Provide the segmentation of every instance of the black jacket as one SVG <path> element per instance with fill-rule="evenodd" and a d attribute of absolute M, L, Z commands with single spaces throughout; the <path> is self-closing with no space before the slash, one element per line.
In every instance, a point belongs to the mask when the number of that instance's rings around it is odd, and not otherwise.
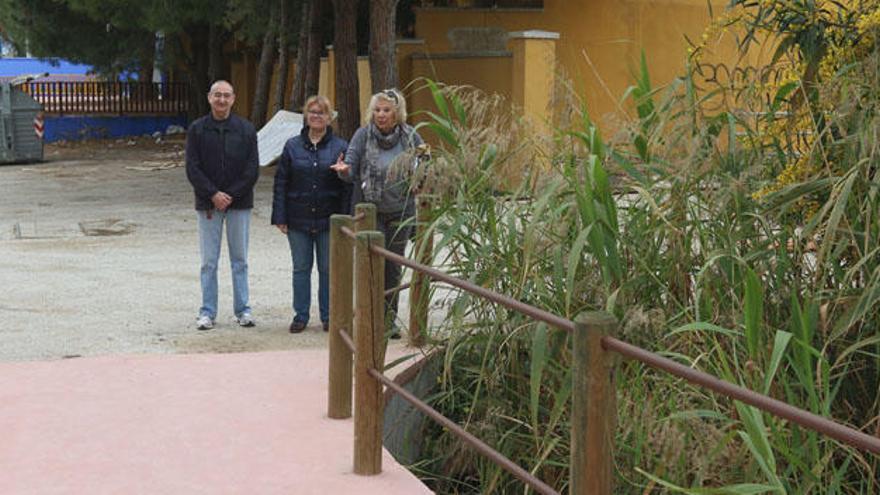
<path fill-rule="evenodd" d="M 233 200 L 229 208 L 234 209 L 248 209 L 253 207 L 254 199 L 253 189 L 259 174 L 259 165 L 256 130 L 250 122 L 234 114 L 224 121 L 217 121 L 209 114 L 196 120 L 188 127 L 186 143 L 186 172 L 195 192 L 195 209 L 200 210 L 208 210 L 213 208 L 211 197 L 219 190 L 232 196 Z"/>
<path fill-rule="evenodd" d="M 316 147 L 312 144 L 308 136 L 308 127 L 304 126 L 300 134 L 287 141 L 275 174 L 272 215 L 271 221 L 273 225 L 286 224 L 290 228 L 307 232 L 317 232 L 329 229 L 329 216 L 335 213 L 347 213 L 349 186 L 336 175 L 330 168 L 347 149 L 347 142 L 333 134 L 332 128 L 328 127 L 326 133 Z"/>

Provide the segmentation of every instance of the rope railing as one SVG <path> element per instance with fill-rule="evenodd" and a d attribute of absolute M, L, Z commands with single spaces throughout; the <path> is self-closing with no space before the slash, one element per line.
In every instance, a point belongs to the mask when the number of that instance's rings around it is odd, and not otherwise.
<path fill-rule="evenodd" d="M 570 331 L 574 329 L 574 324 L 569 320 L 539 308 L 534 307 L 508 296 L 503 295 L 470 282 L 447 274 L 439 270 L 419 263 L 381 247 L 374 246 L 370 249 L 375 253 L 387 259 L 427 275 L 432 279 L 442 282 L 480 296 L 486 299 L 558 328 Z"/>
<path fill-rule="evenodd" d="M 355 353 L 355 344 L 346 329 L 342 329 L 338 332 L 340 337 L 349 351 L 353 354 Z"/>
<path fill-rule="evenodd" d="M 402 291 L 410 288 L 411 287 L 411 283 L 405 283 L 400 285 L 399 285 L 384 291 L 384 296 L 388 296 L 397 292 L 401 292 Z"/>
<path fill-rule="evenodd" d="M 502 455 L 466 430 L 431 407 L 401 386 L 383 374 L 374 369 L 370 369 L 369 374 L 422 412 L 483 455 L 528 485 L 539 494 L 558 495 L 558 492 L 506 457 Z"/>
<path fill-rule="evenodd" d="M 553 489 L 481 441 L 382 374 L 378 369 L 384 361 L 384 340 L 381 349 L 375 346 L 384 333 L 383 301 L 385 295 L 410 287 L 425 287 L 426 277 L 469 292 L 557 328 L 572 332 L 573 358 L 571 457 L 570 494 L 612 494 L 613 430 L 616 416 L 613 361 L 608 351 L 640 362 L 802 426 L 859 449 L 880 455 L 880 439 L 773 398 L 723 380 L 615 338 L 612 334 L 618 323 L 610 314 L 599 312 L 585 313 L 572 321 L 438 270 L 385 249 L 381 234 L 372 231 L 375 227 L 375 208 L 370 205 L 358 205 L 356 216 L 334 215 L 331 233 L 331 352 L 330 417 L 351 417 L 351 354 L 368 353 L 372 363 L 355 370 L 370 377 L 373 384 L 380 383 L 407 401 L 479 452 L 530 486 L 539 493 L 556 493 Z M 367 450 L 358 448 L 358 438 L 378 438 L 375 432 L 359 432 L 357 419 L 362 400 L 357 400 L 355 442 L 355 473 L 370 474 L 381 472 L 381 439 Z M 413 282 L 386 290 L 382 286 L 382 266 L 386 260 L 413 269 Z M 355 323 L 355 335 L 359 337 L 353 341 L 343 326 L 352 321 L 352 270 L 338 269 L 353 265 L 352 251 L 357 252 L 359 281 L 355 293 L 358 300 L 359 313 Z M 371 450 L 372 459 L 359 464 L 372 466 L 365 471 L 358 469 L 358 454 Z M 374 410 L 368 423 L 381 431 L 381 422 L 374 416 L 382 412 Z M 334 368 L 347 367 L 347 389 L 341 372 L 334 373 Z M 412 298 L 414 305 L 427 298 L 427 290 Z M 346 351 L 348 361 L 338 356 L 337 348 Z M 334 392 L 349 396 L 334 399 Z M 372 338 L 362 338 L 361 332 L 370 334 Z M 343 381 L 334 385 L 334 376 Z M 368 305 L 360 298 L 370 298 Z"/>
<path fill-rule="evenodd" d="M 383 385 L 441 424 L 463 441 L 541 494 L 558 494 L 551 487 L 465 430 L 395 383 L 378 369 L 384 362 L 384 347 L 377 353 L 377 341 L 384 343 L 384 314 L 377 316 L 377 312 L 384 313 L 384 295 L 408 288 L 419 281 L 384 290 L 383 286 L 384 257 L 376 255 L 374 249 L 383 244 L 382 234 L 369 230 L 375 228 L 375 210 L 368 205 L 357 205 L 358 214 L 352 216 L 334 215 L 331 220 L 331 260 L 330 379 L 328 399 L 328 415 L 332 418 L 346 418 L 351 416 L 351 370 L 354 356 L 355 378 L 355 442 L 354 471 L 359 474 L 376 474 L 381 471 L 381 457 L 382 403 L 376 401 L 375 389 L 365 390 L 370 383 L 363 379 L 366 374 L 373 383 Z M 354 320 L 354 338 L 348 333 L 349 323 Z M 356 294 L 357 316 L 353 310 L 352 293 Z M 355 270 L 338 268 L 355 266 Z"/>
<path fill-rule="evenodd" d="M 628 358 L 636 360 L 727 396 L 736 399 L 862 450 L 880 454 L 880 439 L 770 397 L 722 380 L 712 375 L 686 366 L 610 336 L 603 336 L 602 341 L 603 348 L 616 352 Z M 370 249 L 375 253 L 400 264 L 427 274 L 432 278 L 482 296 L 535 319 L 571 332 L 576 328 L 574 322 L 463 280 L 448 275 L 438 270 L 420 264 L 378 246 L 374 246 Z"/>
<path fill-rule="evenodd" d="M 769 413 L 835 439 L 856 448 L 880 455 L 880 438 L 875 437 L 781 401 L 720 379 L 707 373 L 686 366 L 615 338 L 607 336 L 602 339 L 603 348 L 616 352 L 628 358 L 633 359 L 729 397 L 758 408 Z"/>
<path fill-rule="evenodd" d="M 347 227 L 340 227 L 340 232 L 346 236 L 351 240 L 355 240 L 356 238 L 356 234 L 354 231 Z"/>
<path fill-rule="evenodd" d="M 549 495 L 560 495 L 556 491 L 515 463 L 492 448 L 451 420 L 447 418 L 375 368 L 371 368 L 367 370 L 369 374 L 399 396 L 427 415 L 460 439 L 513 475 L 534 489 L 537 493 Z M 356 346 L 346 331 L 340 331 L 339 335 L 348 349 L 352 354 L 356 352 Z"/>

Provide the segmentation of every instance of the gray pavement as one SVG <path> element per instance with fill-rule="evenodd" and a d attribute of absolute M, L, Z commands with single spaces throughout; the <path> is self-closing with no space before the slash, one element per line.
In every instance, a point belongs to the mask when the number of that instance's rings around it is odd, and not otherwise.
<path fill-rule="evenodd" d="M 226 247 L 221 254 L 219 315 L 215 330 L 200 332 L 193 326 L 200 303 L 196 222 L 191 189 L 182 166 L 182 141 L 157 145 L 149 141 L 96 143 L 86 150 L 47 146 L 47 163 L 0 166 L 0 318 L 0 361 L 37 360 L 116 354 L 239 352 L 323 347 L 327 336 L 321 329 L 314 295 L 311 324 L 303 334 L 291 335 L 287 330 L 291 317 L 291 264 L 286 238 L 269 224 L 273 168 L 263 169 L 256 190 L 256 203 L 252 219 L 249 262 L 251 302 L 258 325 L 247 330 L 234 323 L 231 307 L 231 283 Z M 400 308 L 405 318 L 407 307 L 405 293 Z M 317 290 L 317 275 L 313 274 L 313 292 Z"/>

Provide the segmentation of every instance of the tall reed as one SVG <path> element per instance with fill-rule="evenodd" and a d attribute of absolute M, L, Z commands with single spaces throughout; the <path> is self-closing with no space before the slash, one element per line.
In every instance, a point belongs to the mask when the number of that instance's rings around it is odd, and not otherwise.
<path fill-rule="evenodd" d="M 754 107 L 764 106 L 758 122 L 732 105 L 717 111 L 717 95 L 698 91 L 693 71 L 664 88 L 652 88 L 646 61 L 642 63 L 633 89 L 626 94 L 639 116 L 612 139 L 605 139 L 582 106 L 571 126 L 557 129 L 552 140 L 529 135 L 527 123 L 476 92 L 430 85 L 438 108 L 426 125 L 445 141 L 437 165 L 441 176 L 454 177 L 432 230 L 445 257 L 435 260 L 469 280 L 570 318 L 587 309 L 606 309 L 619 317 L 621 338 L 723 378 L 875 434 L 880 430 L 880 339 L 877 314 L 880 297 L 880 231 L 877 165 L 880 161 L 880 56 L 876 47 L 829 78 L 809 81 L 831 112 L 809 106 L 820 100 L 795 98 L 791 87 L 778 88 L 773 98 L 749 102 Z M 618 367 L 617 493 L 877 493 L 880 460 L 772 416 L 631 362 Z M 444 413 L 559 490 L 567 489 L 570 374 L 569 336 L 455 290 L 447 300 L 449 316 L 436 334 L 446 353 L 435 403 Z M 417 467 L 440 493 L 520 493 L 523 486 L 437 428 L 430 432 L 430 452 Z M 785 150 L 784 135 L 768 139 L 768 120 L 792 103 L 821 118 L 812 120 L 816 143 L 805 158 Z M 767 192 L 792 160 L 810 160 L 809 173 Z M 497 180 L 516 170 L 525 170 L 518 181 Z M 523 162 L 545 167 L 520 168 Z"/>

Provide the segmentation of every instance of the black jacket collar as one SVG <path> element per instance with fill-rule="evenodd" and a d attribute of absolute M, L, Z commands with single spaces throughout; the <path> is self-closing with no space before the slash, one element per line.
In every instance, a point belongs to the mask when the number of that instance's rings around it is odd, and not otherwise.
<path fill-rule="evenodd" d="M 233 128 L 236 122 L 236 115 L 231 113 L 227 119 L 221 121 L 215 120 L 213 116 L 209 113 L 205 119 L 205 128 L 213 130 L 220 130 Z"/>
<path fill-rule="evenodd" d="M 334 136 L 332 127 L 328 125 L 325 133 L 321 140 L 317 143 L 316 147 L 320 147 L 327 144 Z M 307 125 L 303 125 L 300 135 L 303 141 L 303 145 L 306 147 L 310 147 L 312 143 L 309 134 L 309 128 Z"/>

